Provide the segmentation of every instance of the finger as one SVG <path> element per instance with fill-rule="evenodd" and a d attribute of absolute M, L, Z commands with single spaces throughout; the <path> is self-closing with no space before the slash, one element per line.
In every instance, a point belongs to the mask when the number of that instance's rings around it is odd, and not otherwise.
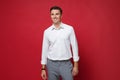
<path fill-rule="evenodd" d="M 72 73 L 73 77 L 75 73 L 74 72 L 73 70 Z"/>
<path fill-rule="evenodd" d="M 46 78 L 46 76 L 44 75 L 42 75 L 42 79 L 45 80 Z"/>
<path fill-rule="evenodd" d="M 72 74 L 74 76 L 78 75 L 77 74 L 77 72 L 73 71 Z"/>
<path fill-rule="evenodd" d="M 44 80 L 46 79 L 46 78 L 45 74 L 43 77 Z"/>

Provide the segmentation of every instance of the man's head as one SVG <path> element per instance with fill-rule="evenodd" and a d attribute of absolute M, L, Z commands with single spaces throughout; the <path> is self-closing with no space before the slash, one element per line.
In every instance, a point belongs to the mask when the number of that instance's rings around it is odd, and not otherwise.
<path fill-rule="evenodd" d="M 54 24 L 57 24 L 61 22 L 62 14 L 62 9 L 61 8 L 57 6 L 54 6 L 50 8 L 50 10 L 51 18 Z"/>

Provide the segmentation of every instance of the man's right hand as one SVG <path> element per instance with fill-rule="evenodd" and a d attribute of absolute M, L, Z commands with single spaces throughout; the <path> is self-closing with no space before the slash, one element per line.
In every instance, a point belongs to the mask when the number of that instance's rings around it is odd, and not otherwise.
<path fill-rule="evenodd" d="M 43 80 L 46 80 L 47 79 L 46 70 L 42 70 L 41 72 L 41 76 Z"/>

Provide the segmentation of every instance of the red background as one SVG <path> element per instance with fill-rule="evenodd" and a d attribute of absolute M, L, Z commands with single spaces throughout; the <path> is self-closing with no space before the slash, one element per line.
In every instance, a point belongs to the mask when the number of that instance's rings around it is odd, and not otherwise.
<path fill-rule="evenodd" d="M 0 67 L 0 80 L 42 80 L 40 76 L 40 65 L 41 51 L 43 32 L 47 27 L 51 25 L 51 21 L 49 12 L 49 8 L 54 5 L 56 5 L 60 6 L 63 10 L 63 22 L 71 25 L 74 26 L 75 31 L 77 36 L 79 47 L 79 53 L 81 58 L 79 64 L 79 72 L 78 76 L 75 77 L 75 80 L 120 80 L 120 58 L 119 60 L 120 52 L 120 11 L 119 0 L 4 0 L 0 2 L 0 39 L 0 60 L 1 58 Z"/>

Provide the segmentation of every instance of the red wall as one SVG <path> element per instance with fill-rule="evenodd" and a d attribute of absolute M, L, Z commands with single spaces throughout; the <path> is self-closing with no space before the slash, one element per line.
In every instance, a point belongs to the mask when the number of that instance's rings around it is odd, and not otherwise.
<path fill-rule="evenodd" d="M 79 66 L 80 67 L 79 74 L 80 75 L 76 76 L 75 80 L 120 80 L 120 58 L 119 60 L 120 52 L 120 17 L 119 0 L 4 0 L 0 2 L 0 38 L 1 36 L 0 43 L 1 44 L 0 51 L 0 57 L 1 61 L 0 72 L 0 80 L 42 80 L 40 77 L 40 61 L 43 32 L 47 27 L 51 25 L 51 21 L 49 13 L 49 8 L 54 5 L 57 5 L 62 7 L 64 12 L 63 13 L 63 22 L 71 25 L 74 26 L 76 33 L 79 45 L 79 53 L 81 57 L 80 63 Z"/>

